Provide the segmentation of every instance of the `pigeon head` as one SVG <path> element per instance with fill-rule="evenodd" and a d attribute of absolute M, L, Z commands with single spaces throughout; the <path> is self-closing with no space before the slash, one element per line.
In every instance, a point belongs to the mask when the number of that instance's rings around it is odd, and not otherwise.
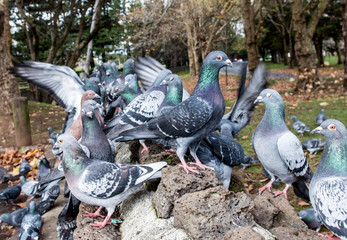
<path fill-rule="evenodd" d="M 59 149 L 60 153 L 61 152 L 65 149 L 69 148 L 70 147 L 72 143 L 76 142 L 77 144 L 77 140 L 70 134 L 61 134 L 57 139 L 57 141 L 55 145 L 55 147 Z"/>
<path fill-rule="evenodd" d="M 312 129 L 312 133 L 317 133 L 323 135 L 325 138 L 330 139 L 339 139 L 347 137 L 347 131 L 345 126 L 344 125 L 344 124 L 337 120 L 333 119 L 329 119 L 325 121 L 320 125 L 320 126 L 313 130 Z"/>
<path fill-rule="evenodd" d="M 220 51 L 213 51 L 207 55 L 203 63 L 202 67 L 207 66 L 205 65 L 213 66 L 217 67 L 218 72 L 222 67 L 228 66 L 232 66 L 232 63 L 224 52 Z"/>
<path fill-rule="evenodd" d="M 8 221 L 9 217 L 10 219 L 10 214 L 6 213 L 1 215 L 0 216 L 0 223 Z"/>
<path fill-rule="evenodd" d="M 175 104 L 179 104 L 182 100 L 183 91 L 183 87 L 182 82 L 179 76 L 175 74 L 170 74 L 172 75 L 169 75 L 164 79 L 160 85 L 164 85 L 168 86 L 168 90 L 166 95 L 166 99 L 171 102 Z"/>
<path fill-rule="evenodd" d="M 259 103 L 263 103 L 267 106 L 283 106 L 284 108 L 283 101 L 280 95 L 276 90 L 270 89 L 264 89 L 257 98 L 254 103 L 254 104 Z"/>
<path fill-rule="evenodd" d="M 234 128 L 232 122 L 231 122 L 227 120 L 228 121 L 221 121 L 219 125 L 220 129 L 220 134 L 222 135 L 229 136 L 233 137 L 233 132 Z"/>
<path fill-rule="evenodd" d="M 171 71 L 167 69 L 164 69 L 160 71 L 152 85 L 153 86 L 159 86 L 161 83 L 167 76 L 172 74 L 172 72 Z"/>
<path fill-rule="evenodd" d="M 93 118 L 94 114 L 94 110 L 97 109 L 99 104 L 93 100 L 88 100 L 83 103 L 81 112 L 82 116 L 86 116 L 90 118 Z"/>
<path fill-rule="evenodd" d="M 124 64 L 122 75 L 134 74 L 135 72 L 135 61 L 132 59 L 128 59 Z"/>
<path fill-rule="evenodd" d="M 291 118 L 294 122 L 298 121 L 298 118 L 294 115 L 292 115 Z"/>
<path fill-rule="evenodd" d="M 89 91 L 85 91 L 82 96 L 82 99 L 81 103 L 83 104 L 84 101 L 89 100 L 96 99 L 100 99 L 100 96 L 97 94 L 92 90 L 87 90 Z"/>

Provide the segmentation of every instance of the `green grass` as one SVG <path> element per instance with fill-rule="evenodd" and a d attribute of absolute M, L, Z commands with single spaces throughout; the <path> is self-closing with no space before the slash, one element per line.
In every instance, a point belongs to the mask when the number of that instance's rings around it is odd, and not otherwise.
<path fill-rule="evenodd" d="M 182 78 L 189 77 L 190 71 L 188 70 L 184 71 L 183 71 L 176 73 L 178 76 Z"/>
<path fill-rule="evenodd" d="M 339 66 L 343 64 L 337 64 L 338 62 L 338 57 L 336 56 L 325 56 L 324 58 L 324 62 L 328 62 L 329 64 L 329 66 L 334 66 L 338 65 Z M 342 61 L 343 63 L 343 60 Z"/>
<path fill-rule="evenodd" d="M 285 65 L 281 63 L 282 64 L 279 64 L 271 62 L 265 62 L 266 68 L 267 70 L 276 69 L 284 69 L 282 68 L 287 69 L 288 67 L 288 65 Z"/>

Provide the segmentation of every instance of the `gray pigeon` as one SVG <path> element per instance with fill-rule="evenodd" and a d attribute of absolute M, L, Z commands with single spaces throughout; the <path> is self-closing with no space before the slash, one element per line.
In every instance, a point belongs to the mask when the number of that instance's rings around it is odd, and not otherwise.
<path fill-rule="evenodd" d="M 1 168 L 0 169 L 0 181 L 6 181 L 9 177 L 10 179 L 11 175 L 7 173 L 5 169 Z"/>
<path fill-rule="evenodd" d="M 29 213 L 26 214 L 23 219 L 21 225 L 19 236 L 19 240 L 34 240 L 39 239 L 39 235 L 42 225 L 42 220 L 41 215 L 37 212 L 36 208 L 36 204 L 35 201 L 31 201 L 29 205 Z"/>
<path fill-rule="evenodd" d="M 17 198 L 20 195 L 21 191 L 21 184 L 20 184 L 4 189 L 0 194 L 0 200 L 5 200 L 7 204 L 13 204 L 13 200 Z"/>
<path fill-rule="evenodd" d="M 192 172 L 198 173 L 195 167 L 188 166 L 185 161 L 184 156 L 189 148 L 191 154 L 195 161 L 194 165 L 205 168 L 196 155 L 196 152 L 201 140 L 214 131 L 222 118 L 224 113 L 225 104 L 219 83 L 219 70 L 225 66 L 232 65 L 226 54 L 220 51 L 213 51 L 205 59 L 202 66 L 198 82 L 190 97 L 174 107 L 144 124 L 136 128 L 122 132 L 116 141 L 127 141 L 137 139 L 162 139 L 172 141 L 172 145 L 177 149 L 176 153 L 180 160 L 184 169 L 187 173 Z"/>
<path fill-rule="evenodd" d="M 43 178 L 48 175 L 51 171 L 49 162 L 48 161 L 45 156 L 46 155 L 42 155 L 39 160 L 39 164 L 38 168 L 39 170 L 37 175 L 37 179 L 39 180 Z"/>
<path fill-rule="evenodd" d="M 23 176 L 20 177 L 21 183 L 22 184 L 21 191 L 26 195 L 31 197 L 26 200 L 29 201 L 30 201 L 36 196 L 39 184 L 39 182 L 37 181 L 27 181 Z"/>
<path fill-rule="evenodd" d="M 48 211 L 52 208 L 53 208 L 54 204 L 60 193 L 60 191 L 59 180 L 56 180 L 48 185 L 42 195 L 39 203 L 37 206 L 37 211 L 42 215 Z"/>
<path fill-rule="evenodd" d="M 299 217 L 308 227 L 308 228 L 316 231 L 319 232 L 322 224 L 318 218 L 314 209 L 312 208 L 308 208 L 310 209 L 305 209 L 300 211 L 299 213 Z"/>
<path fill-rule="evenodd" d="M 311 182 L 309 192 L 311 203 L 319 218 L 324 225 L 337 236 L 344 240 L 347 240 L 347 155 L 347 131 L 345 126 L 341 122 L 334 119 L 328 119 L 311 132 L 320 134 L 324 136 L 326 142 L 322 156 Z"/>
<path fill-rule="evenodd" d="M 270 89 L 264 89 L 256 99 L 255 103 L 261 102 L 265 104 L 265 113 L 263 118 L 258 125 L 253 134 L 252 141 L 254 149 L 265 170 L 270 174 L 271 178 L 270 182 L 258 190 L 261 194 L 266 188 L 271 192 L 272 183 L 276 180 L 276 176 L 287 185 L 284 190 L 275 192 L 275 196 L 282 194 L 287 198 L 287 191 L 291 185 L 292 186 L 296 195 L 308 202 L 309 201 L 308 190 L 306 183 L 310 181 L 312 173 L 307 162 L 300 142 L 296 136 L 291 132 L 289 130 L 286 124 L 285 119 L 284 103 L 280 95 L 277 91 Z"/>
<path fill-rule="evenodd" d="M 321 109 L 320 113 L 316 116 L 316 123 L 319 125 L 326 120 L 327 120 L 327 118 L 324 112 L 326 110 L 322 109 Z"/>
<path fill-rule="evenodd" d="M 23 208 L 21 208 L 14 211 L 10 213 L 7 213 L 0 215 L 0 223 L 3 222 L 4 222 L 11 226 L 18 227 L 20 226 L 25 215 L 29 212 L 29 208 L 27 207 Z"/>
<path fill-rule="evenodd" d="M 30 165 L 26 160 L 24 157 L 22 160 L 22 162 L 19 167 L 19 174 L 22 175 L 26 174 L 27 173 L 31 170 L 31 166 Z"/>
<path fill-rule="evenodd" d="M 316 154 L 316 152 L 324 148 L 325 142 L 321 140 L 317 139 L 307 139 L 303 144 L 303 149 L 309 151 L 310 154 Z"/>
<path fill-rule="evenodd" d="M 63 164 L 64 172 L 67 182 L 72 193 L 79 200 L 88 204 L 101 206 L 95 214 L 100 217 L 99 213 L 102 207 L 106 207 L 108 214 L 103 222 L 96 222 L 91 225 L 102 228 L 109 223 L 109 219 L 114 211 L 116 205 L 125 199 L 130 194 L 140 187 L 146 181 L 152 178 L 157 178 L 161 176 L 160 170 L 168 164 L 165 162 L 160 162 L 144 165 L 119 165 L 103 161 L 88 158 L 83 151 L 81 147 L 75 139 L 71 135 L 63 134 L 58 137 L 57 146 L 63 150 Z M 90 216 L 95 215 L 90 213 Z"/>
<path fill-rule="evenodd" d="M 305 132 L 311 132 L 311 129 L 302 122 L 298 120 L 298 118 L 294 115 L 290 117 L 293 119 L 293 127 L 296 132 L 300 134 L 300 136 L 303 136 Z"/>

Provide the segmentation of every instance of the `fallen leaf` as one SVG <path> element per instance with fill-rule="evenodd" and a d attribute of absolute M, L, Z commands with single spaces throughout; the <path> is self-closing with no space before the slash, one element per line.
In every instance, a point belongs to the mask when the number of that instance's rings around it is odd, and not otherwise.
<path fill-rule="evenodd" d="M 301 201 L 297 204 L 300 206 L 309 206 L 310 204 L 303 201 Z"/>
<path fill-rule="evenodd" d="M 240 139 L 244 140 L 250 138 L 248 136 L 244 136 Z"/>

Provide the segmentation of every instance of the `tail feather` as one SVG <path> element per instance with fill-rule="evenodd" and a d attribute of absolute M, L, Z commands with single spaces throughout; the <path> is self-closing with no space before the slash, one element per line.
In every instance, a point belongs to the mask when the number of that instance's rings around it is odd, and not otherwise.
<path fill-rule="evenodd" d="M 114 140 L 118 142 L 123 141 L 138 140 L 142 140 L 157 139 L 160 137 L 150 130 L 147 129 L 146 124 L 141 125 L 141 126 L 127 130 L 122 132 L 118 135 L 107 135 L 108 138 L 112 140 Z"/>
<path fill-rule="evenodd" d="M 309 190 L 307 185 L 306 182 L 300 179 L 300 180 L 295 182 L 292 184 L 294 192 L 294 193 L 304 201 L 308 203 L 310 203 L 309 194 Z"/>

